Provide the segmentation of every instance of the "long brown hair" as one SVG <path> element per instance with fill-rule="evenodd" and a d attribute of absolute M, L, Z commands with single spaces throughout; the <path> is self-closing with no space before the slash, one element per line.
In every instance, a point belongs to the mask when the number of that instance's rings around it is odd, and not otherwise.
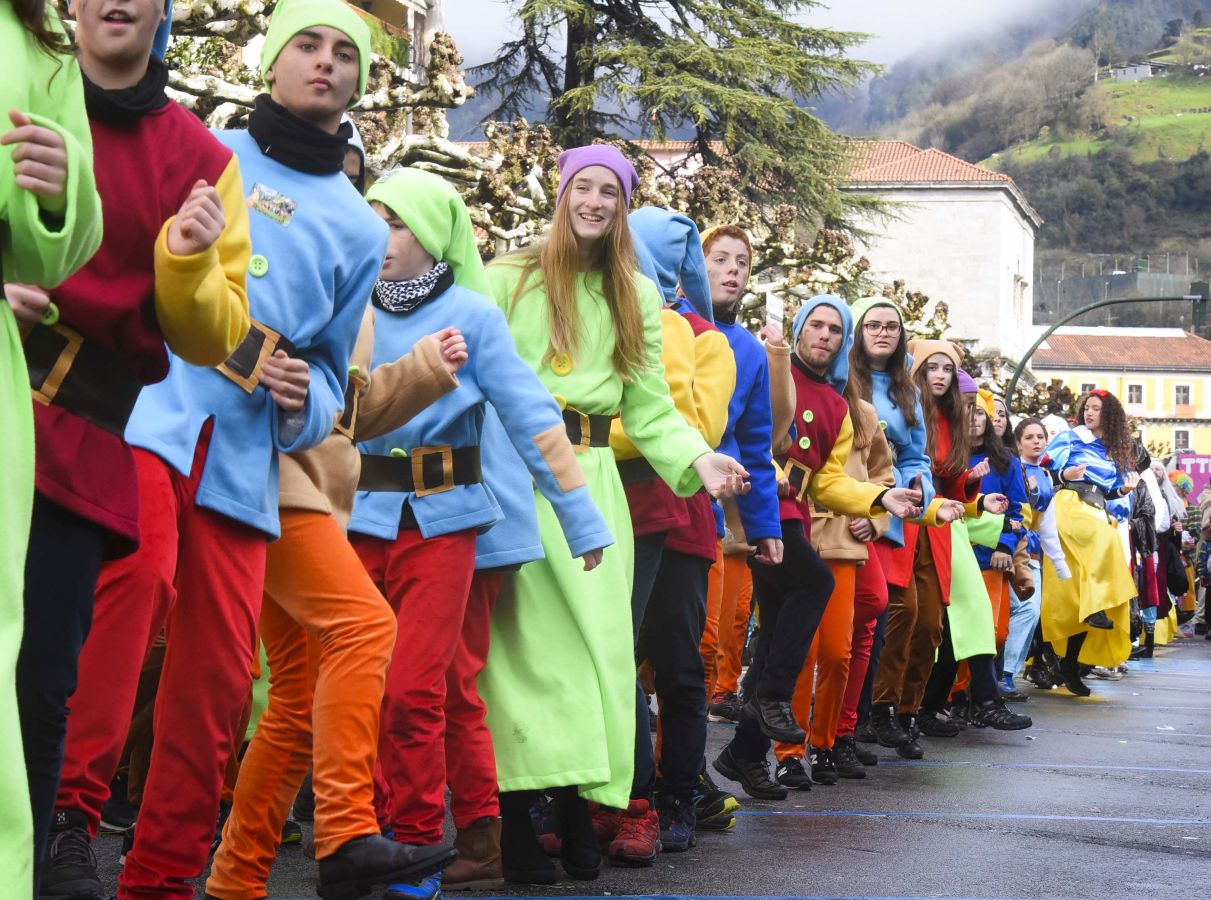
<path fill-rule="evenodd" d="M 1133 471 L 1135 467 L 1136 453 L 1126 414 L 1121 404 L 1115 395 L 1106 390 L 1095 390 L 1082 396 L 1078 404 L 1076 415 L 1078 425 L 1083 425 L 1085 408 L 1090 397 L 1096 397 L 1102 402 L 1101 419 L 1101 440 L 1110 460 L 1123 471 Z"/>
<path fill-rule="evenodd" d="M 917 424 L 917 390 L 907 366 L 907 332 L 902 324 L 898 343 L 886 365 L 891 381 L 890 398 L 893 407 L 901 411 L 909 428 Z M 870 358 L 865 351 L 863 325 L 864 317 L 855 324 L 855 340 L 850 352 L 849 384 L 856 384 L 860 396 L 867 401 L 872 401 L 871 372 Z"/>
<path fill-rule="evenodd" d="M 970 439 L 968 428 L 972 401 L 965 398 L 959 391 L 957 368 L 946 392 L 939 398 L 934 397 L 929 387 L 926 375 L 927 368 L 923 361 L 913 378 L 920 394 L 927 434 L 926 450 L 932 461 L 933 472 L 939 476 L 948 477 L 956 476 L 968 468 L 970 457 Z M 950 427 L 952 442 L 951 448 L 944 460 L 937 457 L 937 416 L 944 416 Z"/>
<path fill-rule="evenodd" d="M 47 0 L 10 0 L 17 18 L 42 51 L 53 58 L 69 52 L 69 41 L 63 32 L 52 27 L 50 16 L 59 14 Z"/>
<path fill-rule="evenodd" d="M 978 439 L 972 439 L 970 452 L 972 456 L 979 453 L 984 454 L 988 460 L 991 468 L 999 475 L 1004 475 L 1009 471 L 1009 467 L 1017 461 L 1009 446 L 1003 438 L 996 435 L 992 418 L 986 416 L 986 423 L 984 431 Z M 1012 430 L 1007 423 L 1006 436 L 1011 435 Z M 970 413 L 974 416 L 974 410 Z"/>
<path fill-rule="evenodd" d="M 868 419 L 862 413 L 861 405 L 864 400 L 870 402 L 867 398 L 862 397 L 852 377 L 850 377 L 843 392 L 843 396 L 849 408 L 851 422 L 853 429 L 853 451 L 861 451 L 867 449 L 874 441 L 874 429 L 879 427 L 876 423 L 872 428 Z"/>
<path fill-rule="evenodd" d="M 577 298 L 579 267 L 578 247 L 572 225 L 568 190 L 559 198 L 548 236 L 540 243 L 511 255 L 522 269 L 509 309 L 510 313 L 530 285 L 531 276 L 538 275 L 547 300 L 549 344 L 544 361 L 562 352 L 575 357 L 580 347 L 583 328 Z M 624 204 L 621 200 L 611 229 L 597 244 L 593 270 L 602 270 L 602 291 L 614 325 L 615 341 L 612 361 L 615 370 L 625 381 L 651 364 L 648 356 L 636 277 L 638 266 Z"/>

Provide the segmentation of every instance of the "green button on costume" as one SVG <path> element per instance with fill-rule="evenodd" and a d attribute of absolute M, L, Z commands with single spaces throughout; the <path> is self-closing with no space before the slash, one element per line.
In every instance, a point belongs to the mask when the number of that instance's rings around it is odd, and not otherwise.
<path fill-rule="evenodd" d="M 540 494 L 535 497 L 546 558 L 524 565 L 502 592 L 493 614 L 491 650 L 479 686 L 494 744 L 500 790 L 513 792 L 579 784 L 583 797 L 614 807 L 627 806 L 633 778 L 635 672 L 630 607 L 633 566 L 633 532 L 626 500 L 610 448 L 593 448 L 577 455 L 595 503 L 610 526 L 617 544 L 605 550 L 603 564 L 586 574 L 581 560 L 572 558 L 552 509 Z M 613 369 L 614 331 L 598 273 L 581 274 L 578 295 L 583 337 L 567 374 L 552 371 L 545 295 L 533 275 L 524 292 L 512 302 L 522 268 L 508 258 L 487 268 L 492 295 L 505 311 L 520 354 L 552 392 L 583 413 L 599 415 L 621 414 L 624 429 L 662 478 L 681 496 L 689 496 L 702 486 L 691 462 L 710 450 L 697 432 L 689 428 L 674 409 L 659 361 L 661 356 L 660 299 L 654 284 L 640 277 L 640 295 L 650 369 L 624 382 Z"/>

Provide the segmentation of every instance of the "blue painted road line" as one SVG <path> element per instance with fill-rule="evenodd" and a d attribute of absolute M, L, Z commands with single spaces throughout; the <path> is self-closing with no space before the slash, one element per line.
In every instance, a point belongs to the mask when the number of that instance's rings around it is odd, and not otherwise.
<path fill-rule="evenodd" d="M 1211 826 L 1211 818 L 1181 818 L 1165 819 L 1092 815 L 1088 816 L 1029 814 L 921 811 L 826 811 L 804 810 L 737 810 L 735 816 L 817 818 L 842 817 L 900 819 L 942 819 L 1034 821 L 1051 822 L 1087 822 L 1150 825 Z"/>
<path fill-rule="evenodd" d="M 1136 766 L 1093 764 L 1051 763 L 1019 763 L 988 761 L 917 761 L 880 759 L 879 766 L 926 767 L 965 767 L 1011 769 L 1054 769 L 1108 771 L 1133 771 L 1153 773 L 1165 773 L 1211 775 L 1211 769 L 1149 766 Z M 1155 732 L 1160 735 L 1167 732 Z"/>

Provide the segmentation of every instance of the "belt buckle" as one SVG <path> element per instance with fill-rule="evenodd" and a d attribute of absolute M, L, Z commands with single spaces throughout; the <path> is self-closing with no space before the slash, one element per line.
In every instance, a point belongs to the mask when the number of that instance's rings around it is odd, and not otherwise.
<path fill-rule="evenodd" d="M 580 428 L 580 438 L 578 442 L 574 447 L 574 452 L 585 452 L 591 448 L 591 421 L 589 415 L 579 410 L 573 410 L 578 417 Z"/>
<path fill-rule="evenodd" d="M 796 501 L 802 502 L 807 493 L 808 486 L 812 474 L 812 470 L 797 460 L 789 459 L 786 465 L 786 473 L 788 477 L 788 481 L 791 480 L 791 475 L 796 471 L 802 471 L 802 480 L 798 490 L 794 497 Z"/>
<path fill-rule="evenodd" d="M 257 355 L 247 375 L 241 374 L 229 365 L 230 358 L 216 367 L 219 372 L 239 386 L 248 394 L 252 394 L 259 385 L 264 364 L 278 348 L 282 336 L 279 332 L 259 321 L 251 319 L 249 331 L 233 355 L 240 349 L 254 331 L 259 333 L 263 336 Z"/>
<path fill-rule="evenodd" d="M 438 447 L 427 447 L 415 448 L 411 453 L 411 463 L 414 486 L 414 494 L 418 497 L 423 497 L 452 490 L 455 486 L 453 467 L 452 447 L 447 445 Z M 439 453 L 442 463 L 442 483 L 438 486 L 430 488 L 425 485 L 423 462 L 425 458 Z"/>
<path fill-rule="evenodd" d="M 47 405 L 52 404 L 66 377 L 73 365 L 83 343 L 83 335 L 61 324 L 48 326 L 66 340 L 66 344 L 57 357 L 55 362 L 38 388 L 31 388 L 31 393 L 36 400 Z"/>

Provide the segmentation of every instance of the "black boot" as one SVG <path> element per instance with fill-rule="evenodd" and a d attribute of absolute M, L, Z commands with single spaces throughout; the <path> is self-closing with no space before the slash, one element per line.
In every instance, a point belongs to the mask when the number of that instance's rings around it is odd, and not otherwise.
<path fill-rule="evenodd" d="M 860 779 L 865 777 L 865 766 L 856 751 L 856 745 L 852 734 L 851 735 L 837 736 L 833 750 L 836 771 L 839 777 L 849 779 Z"/>
<path fill-rule="evenodd" d="M 450 848 L 439 846 L 421 846 L 399 843 L 377 834 L 372 834 L 349 840 L 333 854 L 319 861 L 319 882 L 317 893 L 325 900 L 353 900 L 369 892 L 375 885 L 419 879 L 438 871 L 457 858 L 457 852 Z"/>
<path fill-rule="evenodd" d="M 555 792 L 556 819 L 561 839 L 560 858 L 566 873 L 575 880 L 596 880 L 602 868 L 602 855 L 587 802 L 579 794 L 576 786 L 558 788 Z"/>
<path fill-rule="evenodd" d="M 915 716 L 908 714 L 899 714 L 899 723 L 906 735 L 908 740 L 896 748 L 897 754 L 906 759 L 915 760 L 923 758 L 924 754 L 923 749 L 919 743 L 920 732 L 916 724 Z"/>
<path fill-rule="evenodd" d="M 860 763 L 865 767 L 870 767 L 877 766 L 879 762 L 879 758 L 877 753 L 865 747 L 861 744 L 857 742 L 857 736 L 855 733 L 853 744 L 854 753 Z M 872 741 L 869 743 L 877 743 L 877 741 Z"/>
<path fill-rule="evenodd" d="M 876 704 L 872 709 L 870 723 L 880 745 L 889 748 L 896 748 L 906 743 L 910 740 L 908 733 L 904 730 L 896 716 L 894 704 Z"/>
<path fill-rule="evenodd" d="M 1129 659 L 1150 659 L 1154 657 L 1155 634 L 1154 629 L 1146 629 L 1143 638 L 1143 643 L 1129 654 Z"/>
<path fill-rule="evenodd" d="M 1075 660 L 1070 660 L 1066 657 L 1059 662 L 1060 673 L 1066 688 L 1074 695 L 1083 697 L 1091 695 L 1091 690 L 1082 680 L 1079 673 L 1079 667 Z"/>
<path fill-rule="evenodd" d="M 1104 611 L 1099 611 L 1085 618 L 1084 622 L 1092 628 L 1107 630 L 1113 630 L 1114 624 Z"/>
<path fill-rule="evenodd" d="M 917 720 L 917 725 L 922 734 L 926 736 L 948 738 L 956 736 L 963 730 L 959 725 L 951 721 L 942 719 L 937 712 L 929 710 L 922 710 Z"/>
<path fill-rule="evenodd" d="M 530 809 L 537 798 L 535 792 L 500 792 L 500 805 L 502 821 L 501 840 L 501 852 L 504 875 L 507 882 L 522 884 L 555 884 L 558 880 L 558 871 L 553 862 L 545 855 L 540 846 L 532 824 Z"/>
<path fill-rule="evenodd" d="M 778 700 L 754 697 L 743 707 L 743 712 L 755 720 L 761 730 L 770 740 L 799 745 L 807 743 L 807 734 L 795 719 L 789 700 Z"/>

